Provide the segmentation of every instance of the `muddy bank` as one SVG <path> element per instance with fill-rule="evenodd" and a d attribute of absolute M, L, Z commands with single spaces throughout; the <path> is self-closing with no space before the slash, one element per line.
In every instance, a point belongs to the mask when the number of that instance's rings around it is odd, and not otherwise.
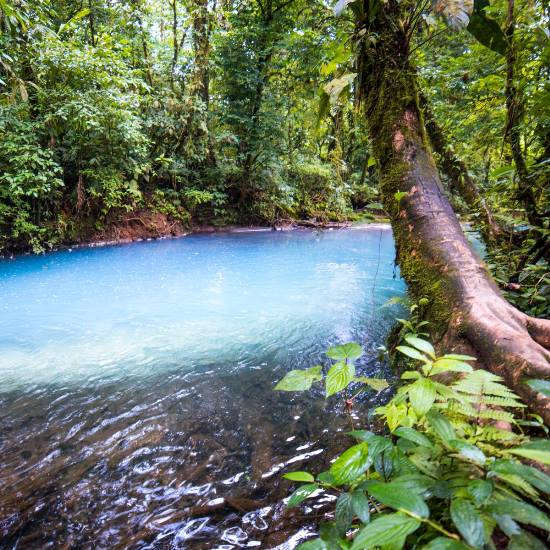
<path fill-rule="evenodd" d="M 219 226 L 208 224 L 196 224 L 188 225 L 178 220 L 174 220 L 165 214 L 149 210 L 143 210 L 130 213 L 126 216 L 109 223 L 103 229 L 89 232 L 79 238 L 56 245 L 44 252 L 49 252 L 84 247 L 98 247 L 161 239 L 166 239 L 182 237 L 190 234 L 261 231 L 286 231 L 300 229 L 317 229 L 321 230 L 336 229 L 346 229 L 356 225 L 350 221 L 341 222 L 310 220 L 285 220 L 269 225 L 225 225 Z M 32 251 L 16 249 L 0 252 L 0 258 L 13 258 L 18 255 L 32 253 Z M 360 223 L 360 227 L 382 225 L 375 222 Z"/>

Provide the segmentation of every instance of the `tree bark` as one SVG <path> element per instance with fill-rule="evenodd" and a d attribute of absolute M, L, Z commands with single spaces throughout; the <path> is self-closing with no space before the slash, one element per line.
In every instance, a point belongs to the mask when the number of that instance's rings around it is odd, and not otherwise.
<path fill-rule="evenodd" d="M 179 55 L 179 43 L 177 34 L 178 28 L 177 1 L 178 0 L 172 0 L 171 4 L 172 14 L 172 29 L 173 51 L 170 74 L 170 80 L 172 91 L 174 88 L 175 70 Z"/>
<path fill-rule="evenodd" d="M 440 158 L 440 168 L 449 178 L 453 187 L 457 190 L 471 210 L 481 212 L 483 233 L 486 240 L 493 241 L 502 234 L 502 230 L 496 221 L 481 194 L 476 183 L 470 175 L 465 164 L 447 143 L 443 131 L 435 119 L 424 94 L 420 93 L 419 97 L 426 129 L 431 145 Z"/>
<path fill-rule="evenodd" d="M 414 298 L 427 297 L 430 301 L 428 315 L 436 340 L 444 351 L 460 349 L 479 357 L 479 366 L 502 376 L 507 384 L 550 425 L 550 399 L 534 391 L 524 383 L 523 377 L 550 378 L 550 321 L 532 318 L 517 310 L 504 299 L 484 264 L 472 249 L 464 235 L 458 220 L 443 192 L 434 160 L 429 148 L 418 99 L 417 74 L 409 59 L 409 35 L 407 31 L 407 2 L 392 0 L 380 5 L 380 12 L 369 15 L 369 1 L 364 0 L 359 28 L 368 26 L 378 37 L 376 44 L 363 48 L 358 60 L 359 84 L 374 152 L 378 161 L 382 199 L 391 219 L 401 271 Z M 397 192 L 407 194 L 396 201 Z"/>

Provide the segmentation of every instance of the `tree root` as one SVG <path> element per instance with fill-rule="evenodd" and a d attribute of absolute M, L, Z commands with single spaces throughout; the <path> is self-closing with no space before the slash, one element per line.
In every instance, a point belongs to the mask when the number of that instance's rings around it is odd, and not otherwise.
<path fill-rule="evenodd" d="M 541 416 L 546 423 L 550 426 L 550 398 L 530 388 L 525 382 L 527 378 L 550 379 L 550 321 L 530 317 L 516 309 L 498 295 L 488 295 L 483 299 L 477 298 L 463 317 L 450 324 L 455 336 L 462 336 L 470 344 L 471 350 L 481 360 L 478 366 L 486 369 L 502 377 L 507 385 L 522 398 L 530 409 Z"/>

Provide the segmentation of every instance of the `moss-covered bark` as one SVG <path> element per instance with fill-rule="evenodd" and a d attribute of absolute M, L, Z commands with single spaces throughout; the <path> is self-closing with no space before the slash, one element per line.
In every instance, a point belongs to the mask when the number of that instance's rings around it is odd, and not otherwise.
<path fill-rule="evenodd" d="M 452 185 L 473 211 L 479 211 L 482 223 L 483 235 L 487 241 L 492 241 L 499 237 L 503 232 L 493 217 L 492 213 L 481 194 L 475 182 L 469 173 L 465 164 L 447 143 L 443 132 L 436 120 L 424 95 L 420 93 L 419 98 L 427 133 L 432 147 L 440 159 L 439 167 L 450 180 Z"/>
<path fill-rule="evenodd" d="M 405 23 L 407 16 L 408 3 L 389 0 L 374 17 L 368 11 L 369 3 L 365 1 L 358 28 L 366 26 L 379 37 L 374 46 L 362 49 L 359 61 L 361 94 L 374 151 L 379 164 L 381 192 L 386 209 L 391 217 L 400 268 L 414 298 L 427 297 L 430 301 L 428 313 L 435 335 L 447 349 L 457 347 L 465 348 L 479 357 L 484 367 L 504 377 L 507 383 L 550 423 L 550 400 L 532 390 L 522 382 L 523 375 L 550 378 L 550 321 L 532 319 L 517 310 L 502 298 L 486 267 L 467 242 L 457 218 L 443 192 L 428 142 L 419 104 L 416 72 L 409 60 L 409 36 Z"/>

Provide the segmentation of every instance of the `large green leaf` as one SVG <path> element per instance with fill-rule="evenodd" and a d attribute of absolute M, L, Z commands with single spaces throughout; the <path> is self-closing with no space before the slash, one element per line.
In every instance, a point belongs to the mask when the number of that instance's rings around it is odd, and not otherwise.
<path fill-rule="evenodd" d="M 505 35 L 499 25 L 496 21 L 485 16 L 484 12 L 476 12 L 471 15 L 467 30 L 483 45 L 501 55 L 505 55 L 507 47 L 507 43 Z"/>
<path fill-rule="evenodd" d="M 425 518 L 429 517 L 429 511 L 428 507 L 422 498 L 416 493 L 410 491 L 402 485 L 390 483 L 375 482 L 368 485 L 367 489 L 370 495 L 385 505 L 395 509 L 409 512 L 419 517 Z"/>
<path fill-rule="evenodd" d="M 332 359 L 339 360 L 347 359 L 352 360 L 359 358 L 363 354 L 363 350 L 361 346 L 356 343 L 353 342 L 341 345 L 335 346 L 328 349 L 326 353 L 328 357 Z"/>
<path fill-rule="evenodd" d="M 295 472 L 292 472 L 284 474 L 283 477 L 287 479 L 292 481 L 303 482 L 312 482 L 314 481 L 314 477 L 310 473 L 303 471 L 299 471 Z"/>
<path fill-rule="evenodd" d="M 352 382 L 355 376 L 355 365 L 350 361 L 343 360 L 334 364 L 327 373 L 326 382 L 326 396 L 328 397 L 340 391 L 348 386 L 350 382 Z"/>
<path fill-rule="evenodd" d="M 362 490 L 357 489 L 352 493 L 351 498 L 351 502 L 353 514 L 363 523 L 367 524 L 370 520 L 370 508 L 368 499 Z"/>
<path fill-rule="evenodd" d="M 450 512 L 451 518 L 457 529 L 469 545 L 475 548 L 482 548 L 486 541 L 484 527 L 481 515 L 479 513 L 469 501 L 459 498 L 451 500 Z"/>
<path fill-rule="evenodd" d="M 510 541 L 508 545 L 507 550 L 548 550 L 548 548 L 545 544 L 532 534 L 525 531 L 521 531 L 520 534 L 516 535 L 510 537 Z"/>
<path fill-rule="evenodd" d="M 396 349 L 405 355 L 413 359 L 415 359 L 423 361 L 427 361 L 427 357 L 414 348 L 407 346 L 401 345 L 396 347 Z"/>
<path fill-rule="evenodd" d="M 336 528 L 341 535 L 345 533 L 351 525 L 353 517 L 352 504 L 352 496 L 348 493 L 342 493 L 337 500 L 335 508 L 335 516 L 334 516 Z"/>
<path fill-rule="evenodd" d="M 435 361 L 430 371 L 430 376 L 434 376 L 441 373 L 446 372 L 471 372 L 473 369 L 473 367 L 467 363 L 463 361 L 455 359 L 442 357 Z"/>
<path fill-rule="evenodd" d="M 388 382 L 384 379 L 364 377 L 356 377 L 354 381 L 359 382 L 366 384 L 375 390 L 379 392 L 385 389 L 389 386 Z"/>
<path fill-rule="evenodd" d="M 453 448 L 457 450 L 460 456 L 468 460 L 477 464 L 482 465 L 486 462 L 486 458 L 483 452 L 479 448 L 464 441 L 460 440 L 450 440 L 449 443 Z"/>
<path fill-rule="evenodd" d="M 519 462 L 510 460 L 496 460 L 490 467 L 491 471 L 498 474 L 515 475 L 520 477 L 541 491 L 550 494 L 550 476 L 533 467 L 525 465 Z"/>
<path fill-rule="evenodd" d="M 405 341 L 410 345 L 431 357 L 433 359 L 435 359 L 435 351 L 431 343 L 423 339 L 411 335 L 405 336 Z"/>
<path fill-rule="evenodd" d="M 404 438 L 417 444 L 418 445 L 430 448 L 434 447 L 433 446 L 430 440 L 423 434 L 419 432 L 413 428 L 407 427 L 399 427 L 394 431 L 394 435 Z"/>
<path fill-rule="evenodd" d="M 286 374 L 284 378 L 275 386 L 274 390 L 287 391 L 304 391 L 310 389 L 313 383 L 322 379 L 321 366 L 315 366 L 308 369 L 302 370 L 293 370 Z"/>
<path fill-rule="evenodd" d="M 452 440 L 456 438 L 456 434 L 449 420 L 438 411 L 433 409 L 426 414 L 426 418 L 431 426 L 437 434 L 444 442 L 448 444 Z"/>
<path fill-rule="evenodd" d="M 420 526 L 421 522 L 402 513 L 394 513 L 379 517 L 360 530 L 353 542 L 351 550 L 366 550 L 372 548 L 391 544 L 402 539 L 414 531 Z"/>
<path fill-rule="evenodd" d="M 536 507 L 519 500 L 508 498 L 506 499 L 500 499 L 487 506 L 487 510 L 493 514 L 502 515 L 508 515 L 518 522 L 534 526 L 550 532 L 550 517 Z"/>
<path fill-rule="evenodd" d="M 480 505 L 486 502 L 492 493 L 493 489 L 493 483 L 489 481 L 481 479 L 477 479 L 470 482 L 467 487 L 467 490 L 476 504 Z"/>
<path fill-rule="evenodd" d="M 385 451 L 391 449 L 393 446 L 391 440 L 385 437 L 374 435 L 368 442 L 368 451 L 369 455 L 368 466 L 370 466 L 379 455 Z"/>
<path fill-rule="evenodd" d="M 368 466 L 368 443 L 361 443 L 351 447 L 339 456 L 331 466 L 330 471 L 336 484 L 343 484 L 351 482 L 365 472 Z"/>
<path fill-rule="evenodd" d="M 329 96 L 331 105 L 335 105 L 343 91 L 348 88 L 353 81 L 357 75 L 356 73 L 347 73 L 339 77 L 332 80 L 324 86 L 324 90 Z"/>
<path fill-rule="evenodd" d="M 315 484 L 308 484 L 300 487 L 295 491 L 291 495 L 287 504 L 288 508 L 296 507 L 313 493 L 318 490 L 318 486 Z"/>
<path fill-rule="evenodd" d="M 544 464 L 550 465 L 550 440 L 546 439 L 540 439 L 538 440 L 534 440 L 521 446 L 509 450 L 511 453 L 533 460 L 540 462 Z"/>
<path fill-rule="evenodd" d="M 436 398 L 436 390 L 432 381 L 426 378 L 421 378 L 409 386 L 408 393 L 411 404 L 415 412 L 420 416 L 422 416 L 430 410 Z"/>
<path fill-rule="evenodd" d="M 400 487 L 409 492 L 416 494 L 421 495 L 431 490 L 437 482 L 433 479 L 424 475 L 416 473 L 409 474 L 405 474 L 394 478 L 391 482 L 393 486 Z"/>

